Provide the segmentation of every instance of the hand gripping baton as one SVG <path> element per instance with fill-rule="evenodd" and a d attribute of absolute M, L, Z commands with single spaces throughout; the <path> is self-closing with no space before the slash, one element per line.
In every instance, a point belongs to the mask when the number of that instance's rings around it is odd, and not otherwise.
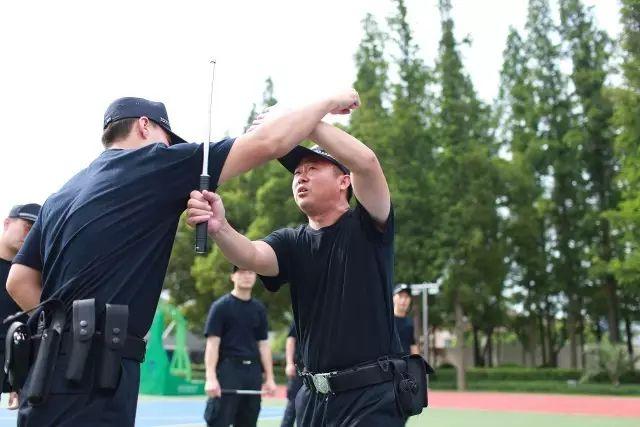
<path fill-rule="evenodd" d="M 200 176 L 200 191 L 209 190 L 210 188 L 210 177 L 208 173 L 209 147 L 211 139 L 211 118 L 213 94 L 213 88 L 214 82 L 216 61 L 213 59 L 209 61 L 212 66 L 212 73 L 210 99 L 209 110 L 209 127 L 208 138 L 203 144 L 203 158 L 202 173 Z M 208 248 L 208 244 L 207 228 L 208 222 L 206 221 L 196 225 L 196 229 L 195 252 L 199 254 L 205 254 Z"/>

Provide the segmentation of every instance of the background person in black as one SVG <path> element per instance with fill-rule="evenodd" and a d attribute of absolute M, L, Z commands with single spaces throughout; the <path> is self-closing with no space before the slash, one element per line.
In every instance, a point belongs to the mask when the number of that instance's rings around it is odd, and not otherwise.
<path fill-rule="evenodd" d="M 412 354 L 418 354 L 418 348 L 416 344 L 413 320 L 408 315 L 411 305 L 411 289 L 409 285 L 404 284 L 396 286 L 394 290 L 393 300 L 394 306 L 394 318 L 400 341 L 403 351 Z"/>
<path fill-rule="evenodd" d="M 232 291 L 215 301 L 211 306 L 205 326 L 206 345 L 205 354 L 206 381 L 205 390 L 210 400 L 220 398 L 217 412 L 213 420 L 208 420 L 205 413 L 205 419 L 209 427 L 245 427 L 256 426 L 261 404 L 261 395 L 242 395 L 226 394 L 221 396 L 221 389 L 231 389 L 260 390 L 264 371 L 264 391 L 270 394 L 275 394 L 276 386 L 274 381 L 271 350 L 268 341 L 268 326 L 265 306 L 258 300 L 252 298 L 252 289 L 256 280 L 255 272 L 239 269 L 235 266 L 231 278 L 234 286 Z M 209 400 L 208 405 L 215 404 Z"/>
<path fill-rule="evenodd" d="M 5 354 L 5 339 L 7 330 L 10 325 L 1 323 L 5 318 L 20 311 L 19 307 L 7 292 L 5 287 L 8 274 L 11 266 L 11 262 L 23 244 L 26 237 L 37 217 L 40 209 L 40 205 L 34 203 L 30 204 L 13 206 L 8 216 L 3 222 L 3 231 L 0 237 L 0 370 L 4 366 Z M 17 397 L 17 393 L 10 391 L 10 387 L 5 376 L 0 393 L 10 393 L 8 405 L 9 409 L 16 409 L 18 404 Z"/>
<path fill-rule="evenodd" d="M 394 225 L 388 186 L 380 165 L 374 153 L 361 142 L 339 129 L 326 123 L 320 123 L 309 137 L 327 151 L 297 147 L 280 161 L 294 174 L 292 189 L 296 203 L 308 218 L 308 224 L 276 231 L 261 241 L 251 241 L 234 230 L 225 219 L 222 199 L 214 193 L 193 191 L 189 204 L 189 220 L 191 224 L 207 221 L 209 233 L 227 258 L 235 264 L 258 272 L 268 290 L 275 291 L 285 282 L 289 282 L 292 304 L 303 364 L 310 373 L 326 373 L 345 370 L 360 364 L 371 362 L 371 372 L 377 372 L 377 378 L 385 377 L 379 358 L 402 353 L 394 323 L 392 302 Z M 297 423 L 304 426 L 399 426 L 404 424 L 395 401 L 394 386 L 390 379 L 375 384 L 332 394 L 323 394 L 304 385 L 296 398 Z M 350 184 L 358 201 L 355 208 L 350 209 L 348 199 Z"/>
<path fill-rule="evenodd" d="M 198 187 L 204 149 L 201 144 L 188 144 L 172 133 L 164 105 L 139 98 L 122 98 L 112 103 L 105 113 L 103 139 L 106 150 L 47 200 L 23 247 L 14 260 L 7 283 L 7 291 L 24 310 L 50 298 L 61 299 L 69 309 L 74 299 L 96 298 L 96 321 L 100 328 L 106 303 L 129 305 L 128 335 L 141 338 L 148 332 L 157 305 L 179 218 L 191 190 Z M 139 362 L 123 358 L 119 383 L 115 390 L 97 389 L 94 373 L 97 363 L 89 359 L 81 383 L 71 383 L 64 378 L 69 356 L 61 351 L 55 364 L 48 401 L 34 408 L 22 399 L 18 421 L 19 425 L 94 426 L 130 426 L 134 424 L 139 383 Z M 358 99 L 356 91 L 348 90 L 302 107 L 272 116 L 250 133 L 211 145 L 209 163 L 211 185 L 215 187 L 228 179 L 287 152 L 304 138 L 328 112 L 342 113 L 357 106 Z M 28 395 L 32 371 L 21 394 Z"/>
<path fill-rule="evenodd" d="M 298 358 L 297 341 L 295 327 L 295 322 L 292 321 L 285 345 L 285 374 L 287 377 L 287 405 L 281 423 L 281 427 L 293 427 L 296 418 L 295 403 L 296 396 L 302 385 L 302 378 L 298 375 L 296 367 Z"/>

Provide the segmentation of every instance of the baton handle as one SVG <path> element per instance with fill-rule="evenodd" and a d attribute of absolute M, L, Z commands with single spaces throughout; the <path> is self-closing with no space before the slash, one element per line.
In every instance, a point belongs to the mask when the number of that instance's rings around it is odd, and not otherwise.
<path fill-rule="evenodd" d="M 196 231 L 195 250 L 197 254 L 206 254 L 208 247 L 208 236 L 207 234 L 208 222 L 205 221 L 196 225 Z M 209 190 L 210 179 L 209 175 L 204 174 L 200 176 L 200 191 Z"/>

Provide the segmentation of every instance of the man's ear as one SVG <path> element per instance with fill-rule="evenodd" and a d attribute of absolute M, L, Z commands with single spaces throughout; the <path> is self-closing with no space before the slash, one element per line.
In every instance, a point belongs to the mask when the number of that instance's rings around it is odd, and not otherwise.
<path fill-rule="evenodd" d="M 350 175 L 342 175 L 340 183 L 340 188 L 346 190 L 351 184 L 351 182 Z"/>
<path fill-rule="evenodd" d="M 137 120 L 135 128 L 136 134 L 144 139 L 147 139 L 149 134 L 149 129 L 151 125 L 150 121 L 147 116 L 142 116 Z"/>
<path fill-rule="evenodd" d="M 3 222 L 3 230 L 6 232 L 8 228 L 10 223 L 10 219 L 9 218 L 5 218 Z"/>

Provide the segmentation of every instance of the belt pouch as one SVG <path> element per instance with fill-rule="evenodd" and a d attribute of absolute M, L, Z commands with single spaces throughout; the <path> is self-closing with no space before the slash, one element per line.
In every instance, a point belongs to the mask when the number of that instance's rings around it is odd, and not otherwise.
<path fill-rule="evenodd" d="M 7 376 L 7 380 L 13 391 L 20 391 L 24 385 L 29 369 L 31 361 L 31 336 L 30 331 L 27 325 L 21 322 L 13 322 L 8 329 L 5 341 L 5 357 L 3 371 Z"/>
<path fill-rule="evenodd" d="M 101 353 L 101 361 L 99 369 L 99 373 L 98 384 L 100 388 L 109 389 L 115 389 L 119 380 L 121 365 L 122 351 L 125 345 L 127 336 L 128 312 L 128 306 L 122 305 L 106 304 L 104 335 L 104 340 Z"/>
<path fill-rule="evenodd" d="M 85 299 L 83 300 L 77 300 L 73 302 L 72 315 L 72 340 L 71 351 L 68 358 L 68 363 L 65 378 L 71 381 L 80 382 L 82 379 L 87 359 L 95 332 L 95 299 Z"/>
<path fill-rule="evenodd" d="M 52 306 L 52 319 L 49 326 L 44 329 L 42 333 L 36 359 L 32 369 L 29 389 L 28 402 L 33 406 L 37 406 L 45 402 L 48 395 L 51 383 L 51 378 L 54 371 L 60 348 L 61 341 L 65 320 L 65 314 L 64 307 L 60 301 L 53 301 L 49 304 Z M 46 323 L 46 311 L 41 311 L 41 324 Z"/>

